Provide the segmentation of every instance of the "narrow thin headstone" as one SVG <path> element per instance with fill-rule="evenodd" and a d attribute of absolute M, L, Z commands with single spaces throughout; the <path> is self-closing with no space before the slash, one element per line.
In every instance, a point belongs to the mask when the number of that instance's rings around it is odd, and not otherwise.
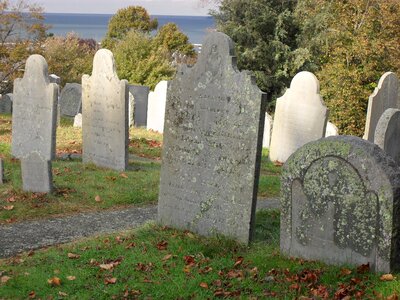
<path fill-rule="evenodd" d="M 161 81 L 156 85 L 154 92 L 150 92 L 149 95 L 147 117 L 147 129 L 163 133 L 164 129 L 165 110 L 166 104 L 167 95 L 168 81 Z"/>
<path fill-rule="evenodd" d="M 339 131 L 337 127 L 337 126 L 330 122 L 327 122 L 326 130 L 325 135 L 325 137 L 334 136 L 335 136 L 339 135 Z"/>
<path fill-rule="evenodd" d="M 46 59 L 39 55 L 31 55 L 26 62 L 25 71 L 23 78 L 14 80 L 14 92 L 12 126 L 12 155 L 21 160 L 21 167 L 24 190 L 35 192 L 51 192 L 52 188 L 51 175 L 51 161 L 55 156 L 57 104 L 58 90 L 57 84 L 49 82 Z M 44 183 L 38 183 L 38 178 L 44 179 Z"/>
<path fill-rule="evenodd" d="M 128 89 L 126 80 L 119 80 L 115 67 L 115 63 L 112 52 L 106 49 L 101 49 L 96 54 L 94 59 L 92 76 L 84 75 L 82 79 L 82 119 L 83 151 L 83 162 L 87 163 L 91 162 L 99 166 L 105 167 L 117 170 L 125 170 L 128 163 Z"/>
<path fill-rule="evenodd" d="M 238 72 L 235 62 L 233 42 L 226 34 L 214 32 L 208 35 L 205 40 L 202 51 L 196 64 L 192 68 L 180 67 L 175 79 L 169 83 L 165 117 L 164 139 L 158 209 L 158 220 L 162 224 L 196 232 L 203 235 L 223 234 L 247 244 L 253 230 L 264 124 L 265 96 L 256 85 L 254 78 L 246 72 Z"/>
<path fill-rule="evenodd" d="M 133 94 L 129 91 L 129 95 L 128 97 L 129 101 L 128 118 L 129 127 L 133 127 L 134 125 L 134 98 Z"/>
<path fill-rule="evenodd" d="M 80 128 L 82 128 L 82 115 L 83 114 L 79 113 L 74 117 L 74 120 L 73 127 Z"/>
<path fill-rule="evenodd" d="M 394 159 L 396 163 L 400 164 L 400 110 L 398 109 L 388 108 L 382 115 L 377 124 L 375 132 L 374 143 L 382 149 L 390 156 Z"/>
<path fill-rule="evenodd" d="M 77 114 L 82 112 L 82 86 L 77 83 L 67 83 L 61 92 L 60 99 L 60 111 L 63 116 L 75 117 Z"/>
<path fill-rule="evenodd" d="M 0 98 L 0 114 L 10 114 L 12 113 L 13 99 L 13 94 L 11 93 L 3 95 Z"/>
<path fill-rule="evenodd" d="M 4 170 L 3 161 L 0 157 L 0 184 L 3 184 L 4 182 Z"/>
<path fill-rule="evenodd" d="M 400 208 L 400 170 L 392 159 L 377 146 L 358 137 L 344 136 L 337 136 L 314 141 L 302 147 L 291 156 L 284 166 L 281 182 L 281 222 L 280 245 L 282 254 L 292 257 L 299 257 L 310 260 L 321 260 L 326 263 L 339 265 L 348 264 L 358 265 L 370 263 L 371 269 L 380 272 L 400 271 L 400 237 L 396 234 L 400 229 L 400 220 L 397 215 Z"/>
<path fill-rule="evenodd" d="M 264 131 L 263 144 L 263 148 L 268 148 L 270 147 L 271 131 L 272 133 L 273 120 L 271 116 L 267 113 L 265 113 L 265 120 Z"/>
<path fill-rule="evenodd" d="M 378 85 L 375 89 L 373 93 L 369 98 L 365 130 L 364 136 L 363 138 L 372 142 L 374 141 L 374 137 L 377 124 L 381 116 L 387 109 L 391 108 L 400 109 L 399 81 L 395 73 L 391 72 L 386 72 L 380 79 Z"/>
<path fill-rule="evenodd" d="M 134 126 L 137 127 L 146 127 L 147 125 L 148 98 L 149 92 L 149 87 L 147 86 L 133 85 L 129 85 L 129 91 L 133 96 L 134 109 L 133 109 L 132 113 L 134 113 Z M 133 117 L 133 114 L 132 116 L 129 117 Z"/>
<path fill-rule="evenodd" d="M 309 72 L 304 71 L 297 74 L 293 79 L 289 88 L 282 97 L 277 100 L 269 155 L 271 161 L 284 163 L 292 153 L 305 144 L 311 141 L 319 139 L 325 136 L 326 126 L 328 119 L 328 110 L 324 104 L 322 98 L 319 93 L 319 82 L 315 75 Z"/>

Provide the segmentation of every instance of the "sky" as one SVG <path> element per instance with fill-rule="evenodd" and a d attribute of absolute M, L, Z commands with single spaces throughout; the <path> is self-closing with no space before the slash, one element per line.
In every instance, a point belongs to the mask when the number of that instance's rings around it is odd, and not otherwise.
<path fill-rule="evenodd" d="M 201 0 L 141 0 L 137 1 L 133 0 L 36 0 L 31 2 L 37 3 L 44 8 L 45 12 L 66 13 L 86 13 L 109 14 L 114 14 L 118 9 L 133 5 L 143 6 L 152 15 L 180 15 L 203 16 L 208 14 L 209 9 L 213 7 L 212 5 L 206 5 L 208 6 L 201 5 Z"/>

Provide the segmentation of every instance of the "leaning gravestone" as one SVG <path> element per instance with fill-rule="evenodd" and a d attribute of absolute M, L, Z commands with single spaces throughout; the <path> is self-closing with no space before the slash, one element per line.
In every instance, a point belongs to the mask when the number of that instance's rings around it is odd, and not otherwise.
<path fill-rule="evenodd" d="M 327 122 L 326 130 L 325 133 L 325 137 L 334 136 L 335 136 L 339 135 L 339 131 L 337 127 L 337 126 L 330 122 Z"/>
<path fill-rule="evenodd" d="M 146 127 L 147 123 L 147 118 L 148 104 L 149 86 L 129 85 L 129 92 L 132 94 L 134 103 L 134 107 L 132 113 L 134 113 L 134 126 L 137 127 Z"/>
<path fill-rule="evenodd" d="M 61 92 L 60 99 L 60 111 L 63 116 L 75 117 L 77 114 L 82 112 L 82 86 L 77 83 L 67 83 Z"/>
<path fill-rule="evenodd" d="M 264 129 L 263 144 L 263 148 L 268 148 L 270 147 L 271 131 L 272 133 L 273 120 L 271 116 L 267 113 L 265 113 L 265 122 Z"/>
<path fill-rule="evenodd" d="M 369 98 L 365 130 L 364 136 L 363 138 L 372 142 L 374 141 L 374 137 L 377 124 L 382 114 L 389 108 L 400 109 L 399 81 L 395 73 L 387 72 L 381 77 L 379 81 L 378 86 L 373 93 Z"/>
<path fill-rule="evenodd" d="M 161 81 L 156 85 L 154 92 L 150 92 L 148 101 L 147 122 L 147 129 L 163 133 L 164 129 L 165 110 L 166 104 L 168 81 Z"/>
<path fill-rule="evenodd" d="M 388 108 L 382 115 L 377 124 L 375 133 L 374 142 L 377 145 L 382 149 L 390 156 L 394 159 L 396 163 L 400 164 L 400 110 L 398 109 Z"/>
<path fill-rule="evenodd" d="M 24 78 L 14 80 L 14 92 L 12 126 L 12 155 L 17 158 L 21 159 L 21 167 L 23 182 L 23 188 L 25 191 L 38 192 L 51 192 L 52 186 L 51 161 L 55 156 L 56 126 L 56 115 L 58 91 L 57 84 L 51 83 L 49 81 L 46 59 L 39 55 L 32 55 L 27 60 L 25 69 Z"/>
<path fill-rule="evenodd" d="M 378 146 L 357 137 L 345 136 L 338 136 L 323 139 L 307 144 L 292 155 L 285 164 L 282 176 L 281 223 L 280 248 L 285 255 L 313 260 L 321 260 L 330 264 L 353 264 L 357 265 L 369 263 L 374 271 L 384 272 L 400 271 L 400 237 L 396 234 L 400 229 L 400 220 L 397 216 L 400 208 L 400 171 L 393 160 L 382 151 Z"/>
<path fill-rule="evenodd" d="M 9 93 L 9 94 L 2 95 L 0 98 L 0 114 L 11 114 L 12 112 L 13 98 L 13 94 Z"/>
<path fill-rule="evenodd" d="M 262 144 L 265 96 L 256 85 L 253 77 L 247 73 L 238 71 L 235 63 L 233 42 L 226 34 L 214 32 L 208 35 L 205 40 L 202 51 L 196 64 L 190 69 L 184 66 L 180 68 L 175 79 L 169 83 L 165 117 L 163 156 L 158 207 L 158 219 L 161 224 L 190 230 L 204 235 L 221 234 L 234 238 L 247 244 L 253 227 Z"/>
<path fill-rule="evenodd" d="M 84 75 L 82 79 L 82 99 L 83 103 L 82 116 L 83 156 L 83 162 L 87 163 L 91 162 L 99 166 L 105 167 L 117 170 L 125 170 L 128 163 L 128 91 L 126 80 L 120 80 L 116 74 L 115 63 L 112 53 L 106 49 L 101 49 L 96 54 L 94 59 L 92 76 Z"/>
<path fill-rule="evenodd" d="M 276 162 L 284 163 L 292 153 L 305 144 L 311 141 L 319 139 L 325 136 L 326 127 L 328 116 L 328 110 L 324 104 L 322 98 L 319 93 L 319 81 L 312 73 L 304 71 L 297 74 L 292 81 L 290 87 L 282 97 L 277 100 L 274 121 L 274 125 L 271 140 L 270 151 L 269 153 L 271 161 Z"/>

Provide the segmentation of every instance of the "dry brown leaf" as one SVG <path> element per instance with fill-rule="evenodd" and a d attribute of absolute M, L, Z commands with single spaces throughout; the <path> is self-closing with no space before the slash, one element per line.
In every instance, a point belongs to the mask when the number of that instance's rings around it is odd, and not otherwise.
<path fill-rule="evenodd" d="M 117 280 L 117 278 L 106 278 L 105 281 L 106 286 L 108 284 L 115 284 Z"/>
<path fill-rule="evenodd" d="M 60 291 L 58 292 L 59 296 L 64 297 L 68 296 L 68 294 L 64 292 Z"/>
<path fill-rule="evenodd" d="M 10 203 L 15 202 L 16 201 L 14 196 L 11 197 L 6 200 L 6 201 Z"/>
<path fill-rule="evenodd" d="M 122 173 L 121 172 L 120 177 L 127 178 L 128 178 L 128 177 L 126 173 Z"/>
<path fill-rule="evenodd" d="M 102 200 L 100 196 L 98 195 L 95 196 L 95 201 L 97 202 L 101 202 Z"/>
<path fill-rule="evenodd" d="M 353 272 L 351 270 L 344 268 L 342 269 L 341 270 L 341 275 L 344 276 L 349 275 Z"/>
<path fill-rule="evenodd" d="M 201 282 L 199 285 L 201 288 L 208 289 L 208 284 L 204 282 Z"/>
<path fill-rule="evenodd" d="M 57 277 L 53 277 L 53 278 L 47 280 L 48 283 L 53 286 L 60 286 L 61 284 L 61 279 Z"/>
<path fill-rule="evenodd" d="M 35 291 L 31 291 L 28 295 L 28 296 L 30 299 L 34 299 L 36 296 Z"/>
<path fill-rule="evenodd" d="M 388 300 L 399 300 L 399 296 L 397 294 L 393 294 L 389 296 L 385 299 Z"/>
<path fill-rule="evenodd" d="M 9 211 L 14 209 L 14 206 L 12 205 L 8 205 L 10 206 L 3 206 L 3 209 Z"/>
<path fill-rule="evenodd" d="M 77 278 L 74 276 L 67 276 L 66 278 L 71 281 L 75 280 Z"/>
<path fill-rule="evenodd" d="M 394 276 L 391 274 L 383 274 L 380 278 L 381 281 L 392 281 L 394 280 Z"/>
<path fill-rule="evenodd" d="M 76 259 L 80 257 L 80 255 L 72 253 L 68 253 L 68 258 L 72 259 Z"/>
<path fill-rule="evenodd" d="M 112 264 L 100 264 L 99 267 L 104 270 L 111 270 L 114 266 L 114 264 L 110 263 Z"/>
<path fill-rule="evenodd" d="M 165 256 L 164 257 L 162 260 L 163 261 L 170 260 L 168 259 L 172 258 L 172 254 L 169 254 Z"/>
<path fill-rule="evenodd" d="M 238 266 L 242 264 L 244 259 L 243 257 L 239 257 L 236 259 L 236 263 L 235 261 L 234 267 Z"/>
<path fill-rule="evenodd" d="M 0 282 L 2 283 L 6 283 L 12 278 L 8 276 L 3 276 L 0 278 Z"/>

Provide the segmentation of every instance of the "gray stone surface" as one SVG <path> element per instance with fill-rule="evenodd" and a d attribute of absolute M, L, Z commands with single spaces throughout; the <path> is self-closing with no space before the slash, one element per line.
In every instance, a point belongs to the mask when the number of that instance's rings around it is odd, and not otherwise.
<path fill-rule="evenodd" d="M 29 192 L 47 193 L 51 193 L 53 189 L 52 178 L 52 170 L 51 161 L 45 159 L 35 152 L 21 159 L 21 170 L 23 186 L 23 190 Z"/>
<path fill-rule="evenodd" d="M 0 184 L 3 184 L 4 182 L 4 170 L 3 161 L 0 157 Z"/>
<path fill-rule="evenodd" d="M 166 101 L 167 95 L 168 81 L 160 81 L 156 86 L 154 91 L 150 92 L 148 101 L 147 122 L 147 129 L 163 133 L 164 129 L 165 111 Z"/>
<path fill-rule="evenodd" d="M 61 92 L 60 99 L 60 111 L 63 116 L 75 117 L 77 114 L 82 112 L 82 86 L 77 83 L 67 83 Z"/>
<path fill-rule="evenodd" d="M 13 94 L 9 93 L 10 94 L 1 95 L 0 98 L 0 114 L 10 114 L 12 113 L 12 109 L 13 101 L 12 103 L 13 98 Z"/>
<path fill-rule="evenodd" d="M 264 131 L 263 142 L 263 146 L 264 148 L 268 148 L 270 147 L 271 133 L 272 133 L 273 121 L 272 117 L 267 113 L 265 113 L 265 120 Z"/>
<path fill-rule="evenodd" d="M 382 149 L 390 156 L 394 159 L 398 165 L 400 162 L 400 110 L 391 108 L 385 111 L 382 115 L 377 124 L 375 132 L 374 143 L 378 145 Z"/>
<path fill-rule="evenodd" d="M 158 219 L 161 224 L 194 231 L 202 235 L 223 234 L 244 243 L 248 242 L 252 232 L 254 219 L 264 123 L 265 96 L 256 85 L 254 78 L 247 73 L 238 71 L 235 62 L 233 41 L 223 33 L 211 33 L 206 38 L 200 55 L 196 64 L 192 68 L 180 67 L 175 79 L 169 83 L 166 108 L 164 133 L 163 160 L 160 185 Z"/>
<path fill-rule="evenodd" d="M 377 146 L 358 137 L 336 136 L 309 143 L 293 154 L 285 164 L 282 176 L 281 199 L 281 250 L 285 255 L 314 260 L 321 260 L 330 264 L 353 264 L 357 265 L 370 263 L 372 270 L 383 272 L 399 271 L 400 267 L 400 242 L 397 233 L 400 229 L 400 222 L 398 217 L 400 210 L 400 171 L 394 161 Z"/>
<path fill-rule="evenodd" d="M 337 127 L 337 126 L 330 122 L 327 122 L 326 130 L 325 133 L 325 137 L 334 136 L 335 136 L 339 135 L 339 131 Z"/>
<path fill-rule="evenodd" d="M 83 114 L 79 113 L 74 117 L 74 120 L 73 127 L 82 128 L 82 115 Z"/>
<path fill-rule="evenodd" d="M 133 95 L 134 103 L 134 126 L 137 127 L 146 127 L 147 125 L 147 118 L 148 104 L 149 88 L 148 86 L 130 85 L 129 86 L 129 92 Z"/>
<path fill-rule="evenodd" d="M 49 76 L 49 80 L 51 83 L 55 83 L 59 85 L 61 84 L 61 78 L 58 76 L 54 74 L 50 74 Z"/>
<path fill-rule="evenodd" d="M 378 85 L 375 89 L 373 93 L 369 98 L 365 130 L 364 136 L 363 138 L 372 142 L 374 141 L 374 138 L 376 127 L 381 116 L 387 109 L 391 108 L 400 109 L 400 100 L 399 85 L 399 81 L 395 73 L 391 72 L 386 72 L 380 79 Z"/>
<path fill-rule="evenodd" d="M 83 109 L 82 114 L 83 156 L 83 162 L 87 163 L 91 162 L 99 166 L 105 167 L 117 170 L 125 170 L 128 163 L 128 99 L 127 80 L 119 80 L 116 71 L 113 55 L 108 49 L 101 49 L 96 54 L 94 59 L 92 76 L 84 75 L 82 79 L 82 93 Z"/>

